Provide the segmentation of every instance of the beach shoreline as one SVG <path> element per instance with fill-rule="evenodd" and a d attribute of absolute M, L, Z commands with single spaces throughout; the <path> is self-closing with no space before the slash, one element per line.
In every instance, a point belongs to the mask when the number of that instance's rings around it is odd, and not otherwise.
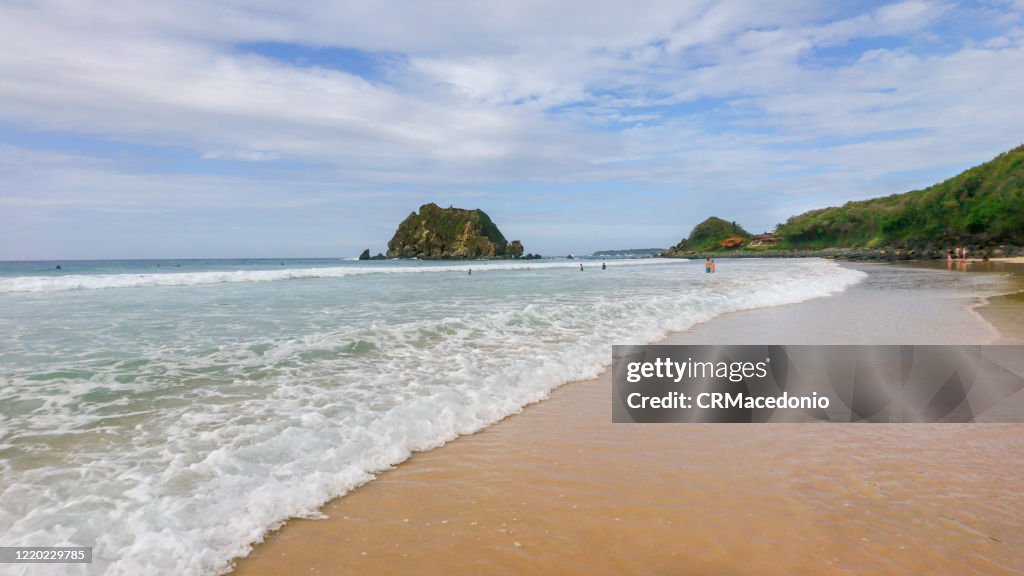
<path fill-rule="evenodd" d="M 317 573 L 517 574 L 722 573 L 846 573 L 852 569 L 895 574 L 945 571 L 1008 574 L 1024 569 L 1012 551 L 1024 547 L 1024 535 L 1014 528 L 1024 506 L 1014 495 L 1024 490 L 1024 460 L 1005 457 L 1024 448 L 1024 425 L 908 425 L 816 426 L 810 437 L 807 425 L 611 425 L 610 376 L 607 370 L 598 379 L 564 384 L 544 400 L 479 432 L 418 454 L 321 509 L 326 520 L 291 520 L 236 562 L 234 574 Z M 985 297 L 953 291 L 883 290 L 872 284 L 889 266 L 868 263 L 872 276 L 863 284 L 837 295 L 796 304 L 730 313 L 664 339 L 663 344 L 726 343 L 780 343 L 925 344 L 1019 342 L 1015 335 L 994 328 L 993 318 L 1008 326 L 1020 321 L 1022 306 Z"/>
<path fill-rule="evenodd" d="M 995 328 L 1001 336 L 995 343 L 1017 343 L 1024 342 L 1024 322 L 1020 321 L 1024 310 L 1024 257 L 1006 257 L 987 260 L 979 259 L 969 259 L 965 261 L 902 263 L 896 265 L 917 267 L 1008 275 L 1010 279 L 998 293 L 984 297 L 970 306 L 971 311 Z"/>

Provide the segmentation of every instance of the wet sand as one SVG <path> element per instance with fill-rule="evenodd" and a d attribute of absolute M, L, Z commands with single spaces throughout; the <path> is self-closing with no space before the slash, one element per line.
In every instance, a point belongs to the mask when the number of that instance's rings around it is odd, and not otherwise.
<path fill-rule="evenodd" d="M 1024 342 L 1024 323 L 1021 312 L 1024 308 L 1024 257 L 1002 259 L 989 263 L 982 262 L 975 265 L 974 269 L 1002 273 L 1009 273 L 1015 275 L 1011 283 L 1012 291 L 989 298 L 984 304 L 978 307 L 976 311 L 998 330 L 1003 336 L 1009 340 L 1017 342 Z"/>
<path fill-rule="evenodd" d="M 1024 425 L 643 425 L 611 424 L 611 381 L 607 373 L 597 380 L 568 384 L 552 393 L 551 398 L 487 429 L 411 459 L 324 508 L 325 520 L 293 520 L 238 562 L 236 574 L 867 574 L 1018 574 L 1024 571 Z M 982 301 L 953 289 L 887 288 L 879 266 L 869 281 L 837 296 L 796 305 L 732 314 L 670 338 L 667 343 L 978 343 L 1010 341 L 969 308 Z M 1021 319 L 1019 307 L 1002 311 Z"/>

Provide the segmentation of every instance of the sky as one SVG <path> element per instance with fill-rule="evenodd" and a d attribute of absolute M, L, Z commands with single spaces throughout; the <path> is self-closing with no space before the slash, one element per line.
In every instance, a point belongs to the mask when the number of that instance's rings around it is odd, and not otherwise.
<path fill-rule="evenodd" d="M 344 257 L 384 250 L 399 221 L 426 202 L 485 210 L 509 239 L 521 239 L 527 251 L 548 255 L 675 245 L 698 222 L 714 214 L 760 233 L 802 211 L 929 186 L 1024 142 L 1024 0 L 963 3 L 919 0 L 892 2 L 606 0 L 489 2 L 360 0 L 258 1 L 0 0 L 0 260 L 42 259 L 269 257 Z"/>

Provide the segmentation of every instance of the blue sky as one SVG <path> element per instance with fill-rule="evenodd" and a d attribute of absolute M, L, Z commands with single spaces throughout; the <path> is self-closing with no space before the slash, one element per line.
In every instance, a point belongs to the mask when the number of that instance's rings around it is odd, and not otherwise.
<path fill-rule="evenodd" d="M 705 216 L 718 215 L 760 232 L 804 210 L 927 186 L 1024 142 L 1024 2 L 811 2 L 682 2 L 675 0 L 483 3 L 419 2 L 209 2 L 49 1 L 0 3 L 0 259 L 353 256 L 365 248 L 382 252 L 398 222 L 425 201 L 486 210 L 509 238 L 521 238 L 527 250 L 549 255 L 674 244 Z"/>

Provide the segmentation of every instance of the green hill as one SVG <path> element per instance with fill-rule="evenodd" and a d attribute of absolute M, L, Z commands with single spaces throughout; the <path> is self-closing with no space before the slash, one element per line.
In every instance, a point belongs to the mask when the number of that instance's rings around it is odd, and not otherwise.
<path fill-rule="evenodd" d="M 943 182 L 924 189 L 869 200 L 850 202 L 842 206 L 815 210 L 791 218 L 777 228 L 776 233 L 781 241 L 777 248 L 868 247 L 922 245 L 946 246 L 963 245 L 981 246 L 1001 244 L 1024 245 L 1024 146 L 1020 146 Z"/>
<path fill-rule="evenodd" d="M 703 252 L 729 249 L 722 245 L 723 241 L 732 238 L 741 238 L 745 241 L 750 237 L 749 233 L 734 222 L 730 222 L 717 217 L 712 216 L 695 226 L 688 237 L 662 253 L 666 256 L 674 256 L 689 252 Z"/>

